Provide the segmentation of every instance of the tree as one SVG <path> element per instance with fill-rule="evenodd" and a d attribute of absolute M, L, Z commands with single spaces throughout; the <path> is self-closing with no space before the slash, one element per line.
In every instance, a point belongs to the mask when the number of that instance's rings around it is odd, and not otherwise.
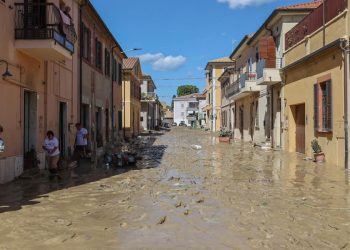
<path fill-rule="evenodd" d="M 190 94 L 198 93 L 199 91 L 198 87 L 197 87 L 193 85 L 181 85 L 183 86 L 179 86 L 177 90 L 177 96 L 179 97 L 187 95 L 192 95 Z"/>

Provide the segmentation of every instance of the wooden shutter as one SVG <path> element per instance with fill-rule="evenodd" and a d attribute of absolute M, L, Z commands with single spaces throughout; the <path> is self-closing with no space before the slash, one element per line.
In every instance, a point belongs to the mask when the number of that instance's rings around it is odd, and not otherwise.
<path fill-rule="evenodd" d="M 326 93 L 327 97 L 326 108 L 326 122 L 325 127 L 328 132 L 332 131 L 332 86 L 331 81 L 327 81 L 326 84 Z"/>
<path fill-rule="evenodd" d="M 276 44 L 273 36 L 267 36 L 269 37 L 264 37 L 260 38 L 259 43 L 259 47 L 260 59 L 262 59 L 266 61 L 266 68 L 276 68 Z"/>
<path fill-rule="evenodd" d="M 267 60 L 268 58 L 268 37 L 262 37 L 261 39 L 260 37 L 259 44 L 259 55 L 260 59 L 264 59 Z"/>
<path fill-rule="evenodd" d="M 319 84 L 314 84 L 314 127 L 315 131 L 318 131 L 319 129 Z"/>

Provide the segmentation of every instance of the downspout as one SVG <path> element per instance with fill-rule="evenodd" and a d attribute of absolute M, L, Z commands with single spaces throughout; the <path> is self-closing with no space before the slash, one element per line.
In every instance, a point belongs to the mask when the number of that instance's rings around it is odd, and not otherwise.
<path fill-rule="evenodd" d="M 343 51 L 344 57 L 344 108 L 344 122 L 345 142 L 345 160 L 344 158 L 345 165 L 345 169 L 349 169 L 349 154 L 348 156 L 349 151 L 349 147 L 348 134 L 349 134 L 348 129 L 349 124 L 348 123 L 348 99 L 347 101 L 348 95 L 348 77 L 350 76 L 349 67 L 349 42 L 346 38 L 341 41 L 342 42 L 341 47 Z"/>
<path fill-rule="evenodd" d="M 114 85 L 113 80 L 114 70 L 115 64 L 114 66 L 114 54 L 113 56 L 114 49 L 118 47 L 119 46 L 115 45 L 113 47 L 112 45 L 111 51 L 112 69 L 110 76 L 111 74 L 111 92 L 112 90 L 111 97 L 111 108 L 112 116 L 111 114 L 112 126 L 112 143 L 114 143 L 115 139 L 115 129 L 116 121 L 117 117 L 115 111 L 116 111 L 114 105 Z M 115 61 L 116 64 L 118 62 L 116 61 Z"/>

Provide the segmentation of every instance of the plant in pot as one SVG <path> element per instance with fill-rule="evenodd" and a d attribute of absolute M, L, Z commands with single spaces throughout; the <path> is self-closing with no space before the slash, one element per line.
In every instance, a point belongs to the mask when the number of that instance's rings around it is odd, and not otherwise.
<path fill-rule="evenodd" d="M 314 161 L 320 163 L 325 162 L 325 155 L 322 151 L 321 147 L 316 139 L 315 139 L 311 142 L 311 146 L 313 150 L 314 154 Z"/>
<path fill-rule="evenodd" d="M 219 136 L 219 142 L 221 142 L 230 143 L 231 139 L 232 133 L 231 131 L 221 130 Z"/>

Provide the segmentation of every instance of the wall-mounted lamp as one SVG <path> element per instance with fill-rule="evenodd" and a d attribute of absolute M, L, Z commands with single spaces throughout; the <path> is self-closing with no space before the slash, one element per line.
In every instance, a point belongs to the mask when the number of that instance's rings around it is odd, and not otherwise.
<path fill-rule="evenodd" d="M 6 69 L 4 73 L 3 72 L 2 77 L 10 77 L 13 75 L 9 72 L 8 65 L 9 65 L 7 61 L 3 60 L 0 60 L 0 65 L 3 63 L 7 64 L 6 65 Z"/>

